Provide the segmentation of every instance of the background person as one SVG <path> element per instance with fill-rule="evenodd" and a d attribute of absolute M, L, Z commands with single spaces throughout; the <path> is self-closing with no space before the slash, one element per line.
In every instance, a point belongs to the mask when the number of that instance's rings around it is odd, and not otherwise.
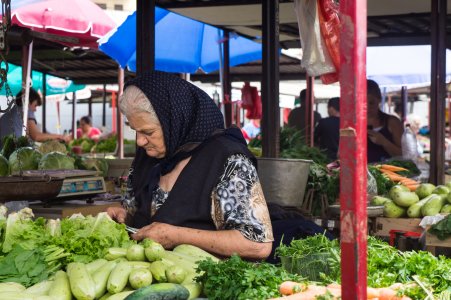
<path fill-rule="evenodd" d="M 328 113 L 329 117 L 321 119 L 315 129 L 314 135 L 315 143 L 321 150 L 325 150 L 326 154 L 330 160 L 336 160 L 339 147 L 340 112 L 339 97 L 335 97 L 328 100 Z"/>
<path fill-rule="evenodd" d="M 127 222 L 134 226 L 141 229 L 131 237 L 138 240 L 149 238 L 161 243 L 168 250 L 180 244 L 191 244 L 221 256 L 230 256 L 235 253 L 245 258 L 256 259 L 264 259 L 271 253 L 273 237 L 271 224 L 267 207 L 255 167 L 256 159 L 249 151 L 239 128 L 224 129 L 224 122 L 222 114 L 211 98 L 204 92 L 185 80 L 167 73 L 154 71 L 146 73 L 127 83 L 119 104 L 131 127 L 136 130 L 138 150 L 128 178 L 128 186 L 123 207 L 108 207 L 108 214 L 119 222 Z"/>
<path fill-rule="evenodd" d="M 31 88 L 30 87 L 29 96 L 29 100 L 27 124 L 26 132 L 31 139 L 37 142 L 43 142 L 47 140 L 59 140 L 69 142 L 71 137 L 58 134 L 45 133 L 41 132 L 37 125 L 35 114 L 37 107 L 41 105 L 42 101 L 41 97 L 37 91 Z M 0 118 L 0 140 L 5 136 L 13 134 L 17 137 L 22 136 L 23 120 L 22 113 L 23 115 L 22 104 L 22 91 L 15 96 L 15 104 L 12 109 L 4 114 Z"/>
<path fill-rule="evenodd" d="M 306 104 L 306 89 L 303 89 L 300 93 L 300 107 L 297 107 L 292 110 L 289 115 L 288 120 L 288 126 L 291 127 L 295 128 L 298 130 L 302 131 L 304 133 L 306 129 L 305 126 L 305 118 L 306 110 L 305 112 Z M 321 118 L 321 115 L 316 111 L 314 111 L 314 122 L 313 126 L 315 127 L 318 123 Z"/>
<path fill-rule="evenodd" d="M 367 153 L 367 158 L 369 163 L 382 161 L 391 158 L 391 157 L 402 156 L 401 139 L 404 130 L 403 125 L 397 117 L 385 113 L 380 110 L 380 104 L 382 97 L 379 86 L 374 80 L 367 80 L 367 120 L 368 130 Z"/>
<path fill-rule="evenodd" d="M 92 126 L 92 121 L 90 116 L 83 116 L 80 120 L 80 128 L 77 129 L 77 138 L 87 138 L 95 140 L 98 140 L 100 136 L 103 133 L 97 128 Z"/>

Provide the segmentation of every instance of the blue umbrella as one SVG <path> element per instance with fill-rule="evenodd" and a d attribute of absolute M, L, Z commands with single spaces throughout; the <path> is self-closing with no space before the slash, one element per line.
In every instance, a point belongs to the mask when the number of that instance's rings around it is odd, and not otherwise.
<path fill-rule="evenodd" d="M 223 36 L 223 30 L 157 7 L 155 11 L 155 68 L 162 71 L 184 73 L 195 73 L 199 68 L 208 73 L 220 69 L 219 52 L 220 42 Z M 136 71 L 136 11 L 126 19 L 121 25 L 99 40 L 99 49 L 117 61 L 122 68 L 128 67 L 132 71 Z M 231 35 L 230 42 L 230 65 L 233 66 L 261 59 L 262 55 L 262 45 L 251 40 L 235 35 Z"/>
<path fill-rule="evenodd" d="M 85 85 L 78 85 L 69 80 L 67 80 L 57 77 L 50 75 L 46 75 L 46 94 L 49 95 L 63 94 L 65 93 L 74 92 L 85 88 Z M 8 68 L 7 81 L 13 95 L 16 95 L 22 88 L 22 67 L 9 63 Z M 37 90 L 42 90 L 43 73 L 36 71 L 32 71 L 32 87 Z M 6 95 L 5 85 L 0 90 L 0 95 Z"/>

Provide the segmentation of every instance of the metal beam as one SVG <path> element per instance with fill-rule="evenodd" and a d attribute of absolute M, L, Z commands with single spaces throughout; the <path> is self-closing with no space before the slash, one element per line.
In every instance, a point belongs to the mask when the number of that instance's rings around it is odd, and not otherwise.
<path fill-rule="evenodd" d="M 341 21 L 340 62 L 341 60 L 340 79 L 341 92 L 340 103 L 340 132 L 339 155 L 341 168 L 340 173 L 340 206 L 341 210 L 340 219 L 341 267 L 342 299 L 367 299 L 367 293 L 367 204 L 367 121 L 366 108 L 367 104 L 366 97 L 366 68 L 367 0 L 341 0 L 340 5 Z"/>
<path fill-rule="evenodd" d="M 436 184 L 443 184 L 444 180 L 444 169 L 445 155 L 444 151 L 445 139 L 445 109 L 446 87 L 446 55 L 446 24 L 447 0 L 432 0 L 431 3 L 431 82 L 431 96 L 430 109 L 431 113 L 430 118 L 431 140 L 430 169 L 430 182 Z"/>
<path fill-rule="evenodd" d="M 222 96 L 224 108 L 225 121 L 226 129 L 232 125 L 233 119 L 232 102 L 231 91 L 230 68 L 230 53 L 229 32 L 224 30 L 223 43 L 223 49 L 222 53 L 223 57 L 222 76 L 222 90 L 223 94 Z"/>
<path fill-rule="evenodd" d="M 42 121 L 42 132 L 45 133 L 47 132 L 46 127 L 46 112 L 47 102 L 46 104 L 47 91 L 46 86 L 47 88 L 46 79 L 46 73 L 43 73 L 42 80 Z"/>
<path fill-rule="evenodd" d="M 264 157 L 275 158 L 279 156 L 279 142 L 280 120 L 279 95 L 279 30 L 279 1 L 267 0 L 262 0 L 263 51 L 262 55 L 263 57 L 261 95 L 262 95 L 262 148 Z"/>
<path fill-rule="evenodd" d="M 102 115 L 102 126 L 105 127 L 106 125 L 106 109 L 107 95 L 106 84 L 103 84 L 103 98 Z"/>
<path fill-rule="evenodd" d="M 154 70 L 155 64 L 155 0 L 136 0 L 137 8 L 136 12 L 137 16 L 136 45 L 136 64 L 137 68 L 136 72 L 138 76 L 147 71 Z"/>

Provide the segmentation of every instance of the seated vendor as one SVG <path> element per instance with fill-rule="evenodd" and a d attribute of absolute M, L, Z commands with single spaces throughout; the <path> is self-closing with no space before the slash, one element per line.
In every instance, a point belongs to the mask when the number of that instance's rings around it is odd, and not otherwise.
<path fill-rule="evenodd" d="M 391 157 L 402 156 L 401 139 L 404 130 L 401 122 L 397 117 L 385 113 L 380 110 L 380 103 L 382 99 L 382 95 L 378 84 L 372 80 L 367 80 L 367 120 L 368 130 L 367 153 L 367 158 L 369 163 L 382 161 L 391 158 Z"/>
<path fill-rule="evenodd" d="M 149 72 L 127 83 L 119 104 L 131 127 L 136 130 L 138 150 L 128 178 L 128 189 L 123 203 L 124 207 L 109 207 L 108 212 L 111 217 L 119 222 L 124 222 L 141 229 L 131 237 L 137 240 L 149 238 L 161 243 L 168 250 L 180 244 L 192 244 L 219 256 L 230 256 L 235 253 L 246 259 L 265 259 L 271 252 L 273 236 L 268 210 L 256 170 L 256 159 L 249 151 L 239 128 L 224 129 L 224 122 L 222 114 L 214 102 L 206 93 L 183 79 L 164 72 Z"/>
<path fill-rule="evenodd" d="M 83 116 L 80 120 L 80 128 L 77 129 L 77 138 L 87 138 L 95 140 L 98 140 L 100 136 L 103 133 L 97 128 L 92 126 L 92 121 L 90 116 Z"/>

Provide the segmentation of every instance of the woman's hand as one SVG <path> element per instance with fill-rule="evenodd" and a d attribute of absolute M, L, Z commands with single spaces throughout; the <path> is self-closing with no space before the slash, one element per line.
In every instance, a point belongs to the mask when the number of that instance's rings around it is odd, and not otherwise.
<path fill-rule="evenodd" d="M 159 243 L 166 249 L 171 249 L 178 245 L 177 240 L 176 232 L 177 226 L 172 225 L 164 223 L 154 222 L 151 224 L 141 228 L 137 233 L 132 235 L 132 238 L 136 240 L 141 240 L 145 238 L 151 239 Z"/>
<path fill-rule="evenodd" d="M 127 212 L 123 207 L 108 207 L 107 210 L 108 215 L 114 220 L 118 222 L 119 223 L 125 223 Z"/>
<path fill-rule="evenodd" d="M 380 132 L 372 130 L 368 130 L 368 136 L 371 141 L 375 144 L 383 146 L 387 140 Z"/>

